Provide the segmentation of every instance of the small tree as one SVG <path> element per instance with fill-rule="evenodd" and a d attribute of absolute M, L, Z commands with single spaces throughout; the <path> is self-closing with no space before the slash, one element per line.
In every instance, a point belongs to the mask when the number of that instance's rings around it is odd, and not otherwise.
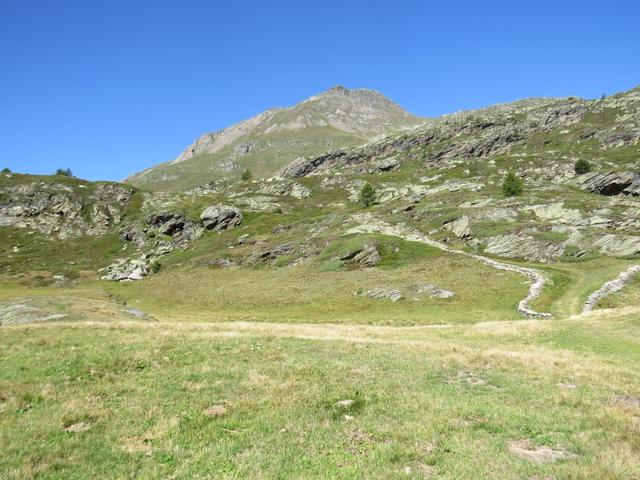
<path fill-rule="evenodd" d="M 247 181 L 251 179 L 252 177 L 252 173 L 249 169 L 245 169 L 242 173 L 241 175 L 241 179 L 244 181 Z"/>
<path fill-rule="evenodd" d="M 4 174 L 9 174 L 13 172 L 8 168 L 7 169 L 6 167 L 2 169 L 1 173 Z"/>
<path fill-rule="evenodd" d="M 55 175 L 59 175 L 71 177 L 73 176 L 72 172 L 69 168 L 65 169 L 60 168 L 56 170 Z"/>
<path fill-rule="evenodd" d="M 582 159 L 580 159 L 575 163 L 574 168 L 576 174 L 581 175 L 590 172 L 592 168 L 590 162 L 587 162 L 589 161 Z"/>
<path fill-rule="evenodd" d="M 520 195 L 523 189 L 523 181 L 519 178 L 512 172 L 509 172 L 504 181 L 502 187 L 503 194 L 508 197 Z"/>
<path fill-rule="evenodd" d="M 365 183 L 362 187 L 359 194 L 359 201 L 363 206 L 363 207 L 367 208 L 375 202 L 376 193 L 374 188 L 370 183 Z"/>

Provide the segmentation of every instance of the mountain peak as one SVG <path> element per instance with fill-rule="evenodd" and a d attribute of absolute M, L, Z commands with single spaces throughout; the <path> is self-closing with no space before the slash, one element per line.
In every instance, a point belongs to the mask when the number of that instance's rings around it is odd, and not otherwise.
<path fill-rule="evenodd" d="M 337 85 L 324 92 L 309 98 L 291 107 L 268 110 L 253 117 L 219 131 L 205 134 L 184 150 L 180 156 L 172 161 L 147 170 L 128 179 L 132 183 L 156 189 L 172 189 L 193 187 L 203 183 L 202 173 L 211 172 L 212 179 L 239 175 L 242 169 L 249 168 L 258 175 L 269 175 L 297 157 L 320 154 L 332 149 L 362 144 L 385 135 L 415 127 L 423 123 L 421 119 L 410 114 L 379 92 L 367 89 L 349 89 L 341 85 Z"/>

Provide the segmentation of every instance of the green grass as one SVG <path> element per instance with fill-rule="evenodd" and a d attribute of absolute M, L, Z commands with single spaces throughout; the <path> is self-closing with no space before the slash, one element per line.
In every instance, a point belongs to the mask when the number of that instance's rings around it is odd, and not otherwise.
<path fill-rule="evenodd" d="M 328 323 L 418 324 L 518 318 L 515 308 L 518 300 L 526 294 L 526 281 L 516 274 L 492 270 L 476 261 L 457 256 L 446 255 L 429 249 L 429 256 L 404 264 L 401 253 L 406 243 L 398 241 L 399 252 L 389 259 L 387 265 L 376 268 L 345 270 L 329 255 L 320 263 L 286 267 L 267 266 L 257 269 L 238 267 L 227 269 L 182 266 L 170 271 L 165 269 L 143 281 L 129 284 L 101 284 L 102 288 L 112 293 L 116 298 L 156 315 L 184 318 L 197 318 L 204 321 L 219 320 L 239 320 Z M 380 287 L 410 290 L 410 286 L 431 283 L 455 292 L 456 296 L 450 299 L 434 299 L 427 297 L 417 302 L 409 298 L 397 302 L 353 296 L 358 288 L 367 290 Z"/>
<path fill-rule="evenodd" d="M 557 478 L 631 479 L 639 476 L 637 413 L 610 404 L 615 394 L 640 395 L 640 365 L 637 354 L 640 326 L 635 318 L 590 319 L 578 322 L 512 322 L 479 328 L 360 330 L 356 341 L 349 326 L 328 332 L 299 326 L 283 332 L 265 325 L 238 338 L 225 338 L 227 330 L 212 326 L 179 328 L 165 324 L 114 326 L 50 325 L 38 328 L 6 328 L 0 339 L 3 367 L 0 371 L 0 441 L 4 447 L 0 462 L 0 478 L 34 478 L 422 478 L 421 468 L 432 467 L 442 479 L 506 479 L 553 475 Z M 515 457 L 507 451 L 509 441 L 524 440 L 577 454 L 573 459 L 538 465 Z M 223 405 L 226 413 L 213 418 L 203 413 L 211 405 Z M 89 429 L 76 434 L 64 429 L 80 423 Z M 325 340 L 303 340 L 289 337 L 327 335 Z M 344 410 L 334 404 L 348 398 L 355 402 Z"/>

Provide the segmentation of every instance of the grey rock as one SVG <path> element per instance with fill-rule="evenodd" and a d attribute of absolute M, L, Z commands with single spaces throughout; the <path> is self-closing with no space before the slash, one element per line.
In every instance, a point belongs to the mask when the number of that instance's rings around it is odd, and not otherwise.
<path fill-rule="evenodd" d="M 635 255 L 640 253 L 640 237 L 636 236 L 629 236 L 610 234 L 605 234 L 594 242 L 594 246 L 600 250 L 604 254 L 610 256 L 628 256 Z"/>
<path fill-rule="evenodd" d="M 501 257 L 512 258 L 517 258 L 544 263 L 552 261 L 556 258 L 564 254 L 565 247 L 564 243 L 558 243 L 541 241 L 525 235 L 507 234 L 486 238 L 485 253 Z"/>
<path fill-rule="evenodd" d="M 377 288 L 366 291 L 360 290 L 355 290 L 354 295 L 359 296 L 364 296 L 372 298 L 381 299 L 386 299 L 390 300 L 394 302 L 398 301 L 404 298 L 402 294 L 399 290 L 394 289 L 382 288 Z"/>
<path fill-rule="evenodd" d="M 426 284 L 422 285 L 418 285 L 413 288 L 413 299 L 419 300 L 423 296 L 428 296 L 434 298 L 446 299 L 454 297 L 455 293 L 452 291 L 444 289 L 432 284 Z"/>
<path fill-rule="evenodd" d="M 201 213 L 200 217 L 205 228 L 209 230 L 219 231 L 234 228 L 242 222 L 243 218 L 241 211 L 236 207 L 224 205 L 218 205 L 216 206 L 209 206 Z"/>
<path fill-rule="evenodd" d="M 640 195 L 640 175 L 633 172 L 617 172 L 599 173 L 591 172 L 575 178 L 574 183 L 581 188 L 587 191 L 604 195 L 631 195 L 635 196 Z"/>
<path fill-rule="evenodd" d="M 470 218 L 466 214 L 453 221 L 445 225 L 450 230 L 455 234 L 457 238 L 462 239 L 467 239 L 471 237 Z"/>
<path fill-rule="evenodd" d="M 338 258 L 342 261 L 348 261 L 363 267 L 369 268 L 378 265 L 382 259 L 376 245 L 374 244 L 366 244 L 363 248 L 354 250 Z"/>

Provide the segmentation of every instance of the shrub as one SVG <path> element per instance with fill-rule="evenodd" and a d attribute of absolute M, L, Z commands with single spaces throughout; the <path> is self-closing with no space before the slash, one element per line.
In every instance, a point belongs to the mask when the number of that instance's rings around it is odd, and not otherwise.
<path fill-rule="evenodd" d="M 69 168 L 65 169 L 60 168 L 56 170 L 55 175 L 59 175 L 64 176 L 71 177 L 73 176 L 72 172 Z"/>
<path fill-rule="evenodd" d="M 359 195 L 359 201 L 365 209 L 375 202 L 376 193 L 374 188 L 370 183 L 365 183 L 361 189 Z"/>
<path fill-rule="evenodd" d="M 574 169 L 576 174 L 580 175 L 583 174 L 587 173 L 591 171 L 591 165 L 588 161 L 583 159 L 579 159 L 575 164 Z"/>
<path fill-rule="evenodd" d="M 162 264 L 158 261 L 152 261 L 150 265 L 150 269 L 152 273 L 158 273 L 162 268 Z"/>
<path fill-rule="evenodd" d="M 523 181 L 519 178 L 512 172 L 509 172 L 503 183 L 502 188 L 503 194 L 508 197 L 520 195 L 523 189 Z"/>
<path fill-rule="evenodd" d="M 251 179 L 252 177 L 252 173 L 249 169 L 245 169 L 242 173 L 241 175 L 241 179 L 244 181 L 247 181 Z"/>
<path fill-rule="evenodd" d="M 8 168 L 7 169 L 6 167 L 2 169 L 1 173 L 4 174 L 9 174 L 13 172 Z"/>

